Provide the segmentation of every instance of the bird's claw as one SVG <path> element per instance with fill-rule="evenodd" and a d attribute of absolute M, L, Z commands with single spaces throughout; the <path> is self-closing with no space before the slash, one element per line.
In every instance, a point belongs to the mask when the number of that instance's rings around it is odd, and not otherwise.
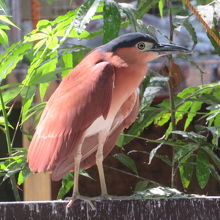
<path fill-rule="evenodd" d="M 81 194 L 75 194 L 71 197 L 64 198 L 66 199 L 64 200 L 69 200 L 68 205 L 67 203 L 67 208 L 71 207 L 73 205 L 74 201 L 78 200 L 79 199 L 84 201 L 89 204 L 92 210 L 96 210 L 96 209 L 92 202 L 91 203 L 92 198 L 80 195 Z"/>

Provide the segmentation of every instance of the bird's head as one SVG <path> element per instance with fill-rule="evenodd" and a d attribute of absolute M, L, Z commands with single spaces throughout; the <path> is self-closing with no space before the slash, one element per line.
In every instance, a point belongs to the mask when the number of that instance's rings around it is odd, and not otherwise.
<path fill-rule="evenodd" d="M 135 62 L 137 61 L 148 62 L 159 57 L 166 55 L 180 53 L 185 53 L 183 54 L 190 53 L 190 51 L 189 50 L 183 47 L 172 44 L 160 44 L 149 35 L 137 32 L 135 33 L 131 33 L 122 35 L 106 44 L 101 47 L 107 52 L 111 52 L 115 53 L 126 60 Z"/>

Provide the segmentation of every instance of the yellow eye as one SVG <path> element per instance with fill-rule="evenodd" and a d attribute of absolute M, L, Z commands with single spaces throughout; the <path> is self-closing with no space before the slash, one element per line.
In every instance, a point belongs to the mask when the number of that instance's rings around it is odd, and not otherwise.
<path fill-rule="evenodd" d="M 140 50 L 144 50 L 145 48 L 145 43 L 143 42 L 138 42 L 137 44 L 137 48 Z"/>

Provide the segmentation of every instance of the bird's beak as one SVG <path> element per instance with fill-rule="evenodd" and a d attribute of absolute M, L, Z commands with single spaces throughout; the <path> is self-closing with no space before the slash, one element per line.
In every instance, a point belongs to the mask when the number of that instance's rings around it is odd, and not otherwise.
<path fill-rule="evenodd" d="M 191 51 L 186 48 L 172 44 L 156 44 L 151 50 L 152 52 L 156 52 L 160 54 L 161 55 L 177 54 L 178 53 L 189 54 L 193 52 Z"/>

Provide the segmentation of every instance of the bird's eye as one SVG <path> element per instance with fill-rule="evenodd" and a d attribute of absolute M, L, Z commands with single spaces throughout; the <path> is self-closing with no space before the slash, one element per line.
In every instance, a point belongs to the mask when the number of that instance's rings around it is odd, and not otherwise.
<path fill-rule="evenodd" d="M 137 48 L 140 50 L 144 50 L 145 48 L 145 43 L 143 42 L 138 42 L 137 44 Z"/>

